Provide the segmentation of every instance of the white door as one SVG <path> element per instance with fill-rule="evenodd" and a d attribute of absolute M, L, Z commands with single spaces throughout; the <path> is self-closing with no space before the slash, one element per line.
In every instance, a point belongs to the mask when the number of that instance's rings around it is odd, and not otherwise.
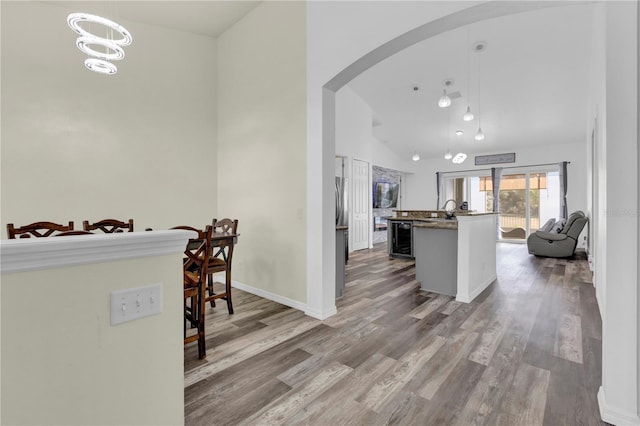
<path fill-rule="evenodd" d="M 367 249 L 369 246 L 369 233 L 370 229 L 369 216 L 369 209 L 370 205 L 369 198 L 370 191 L 369 178 L 369 163 L 353 159 L 353 178 L 352 205 L 353 219 L 349 231 L 353 250 Z"/>

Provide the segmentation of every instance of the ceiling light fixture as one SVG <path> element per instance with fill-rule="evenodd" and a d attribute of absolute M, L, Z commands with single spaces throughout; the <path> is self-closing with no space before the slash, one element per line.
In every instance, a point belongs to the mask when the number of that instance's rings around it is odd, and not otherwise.
<path fill-rule="evenodd" d="M 474 118 L 474 114 L 471 112 L 469 104 L 467 108 L 467 109 L 463 116 L 463 120 L 467 122 L 470 121 L 472 121 Z"/>
<path fill-rule="evenodd" d="M 478 57 L 478 131 L 475 136 L 474 139 L 478 141 L 481 141 L 485 139 L 485 135 L 482 131 L 481 126 L 480 99 L 481 101 L 480 91 L 481 93 L 480 86 L 480 57 Z M 476 53 L 483 53 L 486 49 L 487 43 L 483 41 L 479 41 L 473 44 L 472 50 Z"/>
<path fill-rule="evenodd" d="M 416 162 L 420 160 L 420 155 L 416 152 L 418 151 L 415 151 L 412 157 L 412 160 Z"/>
<path fill-rule="evenodd" d="M 133 39 L 130 33 L 121 25 L 108 19 L 95 15 L 84 13 L 73 13 L 67 16 L 67 22 L 70 28 L 80 36 L 76 41 L 76 46 L 89 57 L 85 61 L 85 67 L 90 70 L 99 73 L 109 75 L 117 73 L 117 67 L 108 61 L 124 59 L 124 51 L 121 46 L 127 46 L 131 44 Z M 101 25 L 110 30 L 109 38 L 101 37 L 94 34 L 82 28 L 81 23 L 87 22 Z M 120 34 L 120 39 L 113 39 L 113 31 Z M 95 49 L 91 47 L 96 45 L 104 48 L 104 52 Z"/>
<path fill-rule="evenodd" d="M 466 160 L 467 156 L 466 154 L 461 152 L 461 153 L 456 154 L 456 155 L 452 160 L 452 162 L 456 164 L 460 164 L 464 162 Z"/>
<path fill-rule="evenodd" d="M 460 152 L 453 157 L 452 162 L 455 164 L 460 164 L 464 162 L 467 157 L 466 153 Z M 458 145 L 460 146 L 460 141 L 462 134 L 463 136 L 463 131 L 458 129 L 455 133 L 457 137 L 458 141 Z"/>
<path fill-rule="evenodd" d="M 454 157 L 453 156 L 450 151 L 449 149 L 448 149 L 444 156 L 444 159 L 446 160 L 450 160 Z"/>
<path fill-rule="evenodd" d="M 453 85 L 453 79 L 445 79 L 443 82 L 444 86 L 443 90 L 443 94 L 438 101 L 438 106 L 441 108 L 445 108 L 450 106 L 452 102 L 446 91 L 449 86 Z"/>

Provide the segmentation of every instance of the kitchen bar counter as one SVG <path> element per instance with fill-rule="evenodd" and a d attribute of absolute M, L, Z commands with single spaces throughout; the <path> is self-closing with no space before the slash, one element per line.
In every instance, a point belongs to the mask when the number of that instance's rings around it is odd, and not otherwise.
<path fill-rule="evenodd" d="M 416 278 L 423 290 L 454 296 L 457 301 L 469 303 L 496 279 L 496 214 L 474 214 L 470 215 L 460 215 L 453 219 L 434 218 L 424 219 L 395 218 L 413 221 L 413 252 L 416 263 Z"/>

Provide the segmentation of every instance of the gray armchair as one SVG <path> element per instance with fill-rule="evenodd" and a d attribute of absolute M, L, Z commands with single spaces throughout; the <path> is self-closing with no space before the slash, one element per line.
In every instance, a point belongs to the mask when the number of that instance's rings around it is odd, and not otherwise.
<path fill-rule="evenodd" d="M 529 236 L 527 240 L 527 244 L 529 253 L 538 256 L 561 258 L 573 256 L 577 243 L 578 238 L 587 221 L 584 213 L 580 211 L 576 211 L 571 214 L 560 231 L 555 226 L 549 231 L 539 230 Z"/>

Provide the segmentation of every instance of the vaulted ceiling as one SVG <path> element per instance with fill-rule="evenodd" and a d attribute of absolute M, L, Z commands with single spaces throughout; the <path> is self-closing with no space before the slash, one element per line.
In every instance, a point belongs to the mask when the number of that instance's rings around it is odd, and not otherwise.
<path fill-rule="evenodd" d="M 568 1 L 566 6 L 555 7 L 488 20 L 439 35 L 402 51 L 364 72 L 348 84 L 370 107 L 374 113 L 373 135 L 403 157 L 408 158 L 416 150 L 424 157 L 442 157 L 450 142 L 452 150 L 462 150 L 468 153 L 513 151 L 522 146 L 549 145 L 582 141 L 586 139 L 589 61 L 593 4 Z M 70 10 L 106 15 L 213 37 L 217 37 L 259 4 L 254 1 L 47 1 Z M 445 78 L 454 80 L 449 92 L 458 92 L 462 96 L 454 100 L 451 107 L 444 109 L 437 106 Z M 472 139 L 478 128 L 478 116 L 487 139 L 481 142 Z M 461 121 L 468 104 L 477 118 L 470 122 Z M 486 50 L 480 54 L 473 52 L 472 45 L 478 41 L 486 42 Z M 455 135 L 455 130 L 464 130 L 461 138 Z"/>
<path fill-rule="evenodd" d="M 445 153 L 450 139 L 452 150 L 469 153 L 513 151 L 522 146 L 537 146 L 586 141 L 589 63 L 592 27 L 592 4 L 569 4 L 565 6 L 555 7 L 488 20 L 439 35 L 408 48 L 371 68 L 353 80 L 349 85 L 372 109 L 374 115 L 373 134 L 401 156 L 408 159 L 416 149 L 422 157 L 439 157 Z M 446 79 L 453 79 L 454 83 L 448 91 L 461 93 L 449 108 L 439 108 L 437 104 Z M 476 117 L 471 123 L 461 120 L 468 104 Z M 486 139 L 480 142 L 473 139 L 479 125 L 478 116 Z M 472 47 L 478 40 L 487 43 L 484 53 L 476 53 Z M 456 129 L 464 132 L 461 138 L 455 135 Z"/>

